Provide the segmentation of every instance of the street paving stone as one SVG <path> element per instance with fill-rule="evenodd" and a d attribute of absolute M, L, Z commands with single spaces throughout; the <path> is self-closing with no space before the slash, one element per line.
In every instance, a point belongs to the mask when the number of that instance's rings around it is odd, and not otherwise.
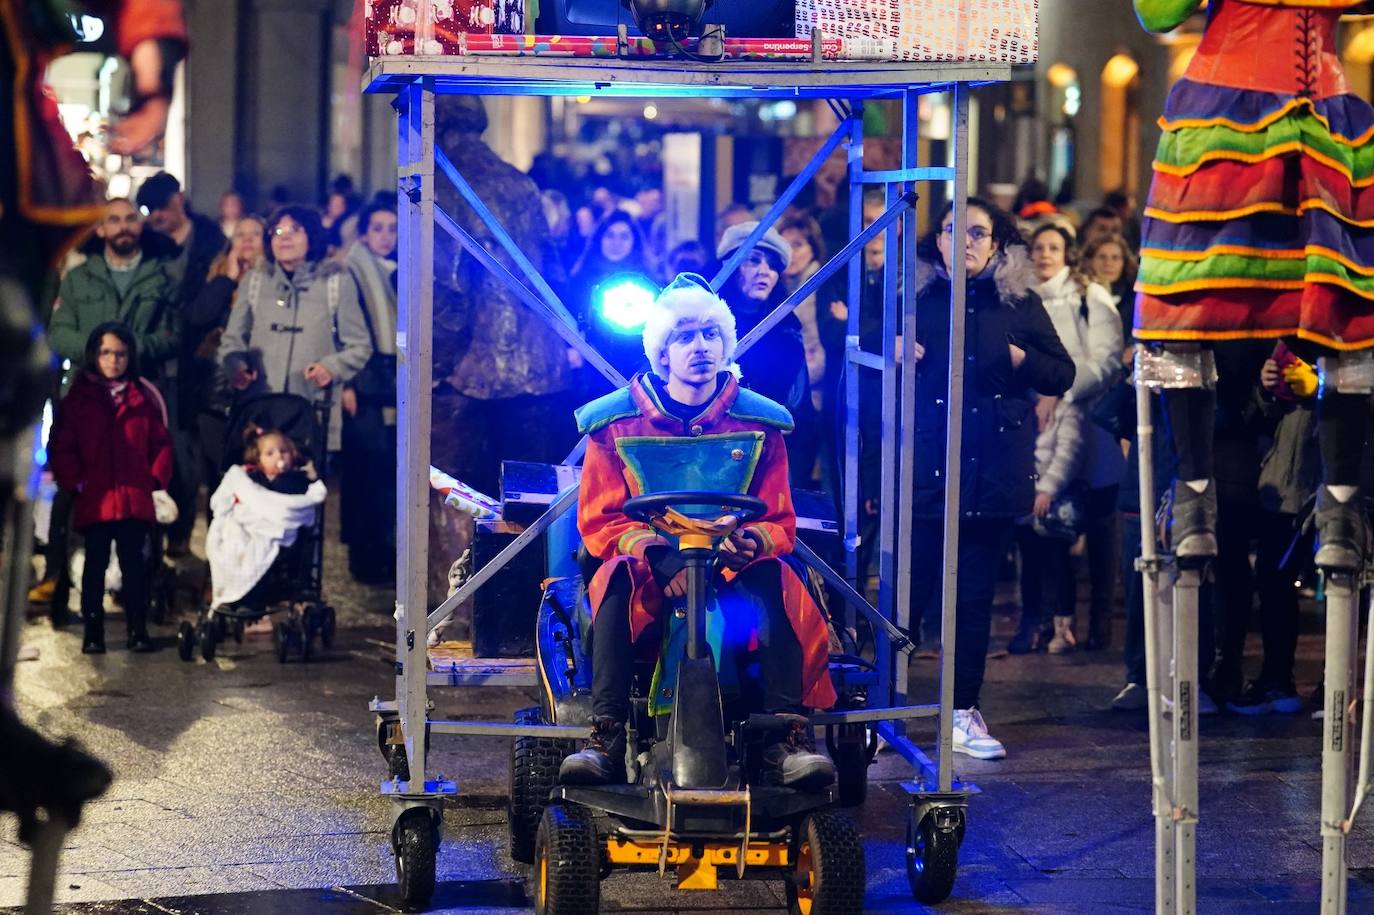
<path fill-rule="evenodd" d="M 77 738 L 111 764 L 117 781 L 65 841 L 58 887 L 59 912 L 206 915 L 391 912 L 400 909 L 389 839 L 393 810 L 377 789 L 385 774 L 366 701 L 395 692 L 391 658 L 393 594 L 350 582 L 342 549 L 332 538 L 326 551 L 326 594 L 339 613 L 340 640 L 323 660 L 278 664 L 267 635 L 223 645 L 214 662 L 182 663 L 172 650 L 134 657 L 117 648 L 104 657 L 83 658 L 75 631 L 55 632 L 36 617 L 23 632 L 41 658 L 21 665 L 15 685 L 20 713 L 51 736 Z M 1120 651 L 992 658 L 983 702 L 985 718 L 1011 754 L 1005 761 L 955 760 L 956 774 L 976 784 L 955 894 L 939 912 L 1135 913 L 1152 911 L 1154 858 L 1144 717 L 1106 712 L 1122 674 Z M 1199 908 L 1205 912 L 1311 912 L 1318 905 L 1321 838 L 1317 831 L 1319 726 L 1305 714 L 1282 717 L 1205 719 L 1200 726 L 1201 820 L 1198 828 Z M 429 768 L 459 781 L 460 798 L 446 808 L 433 912 L 508 913 L 530 910 L 525 871 L 506 857 L 504 804 L 509 747 L 497 739 L 440 739 Z M 905 763 L 887 751 L 872 766 L 869 801 L 855 813 L 866 836 L 867 912 L 915 912 L 905 869 Z M 719 893 L 685 893 L 651 873 L 617 874 L 603 883 L 603 910 L 634 913 L 783 911 L 783 885 L 777 880 L 726 881 Z M 441 718 L 502 721 L 535 698 L 520 689 L 432 692 Z M 1374 823 L 1359 823 L 1350 835 L 1351 911 L 1374 911 Z M 12 819 L 0 819 L 0 907 L 20 905 L 29 864 Z M 1300 647 L 1299 684 L 1305 695 L 1321 675 L 1320 618 L 1308 607 Z M 933 697 L 938 665 L 918 660 L 911 667 L 913 702 Z M 1006 639 L 1014 620 L 999 607 L 994 642 Z M 934 729 L 925 721 L 911 726 L 919 743 L 930 744 Z M 112 647 L 123 641 L 118 612 L 109 621 Z M 169 649 L 174 625 L 156 629 Z M 199 573 L 184 559 L 188 580 Z"/>

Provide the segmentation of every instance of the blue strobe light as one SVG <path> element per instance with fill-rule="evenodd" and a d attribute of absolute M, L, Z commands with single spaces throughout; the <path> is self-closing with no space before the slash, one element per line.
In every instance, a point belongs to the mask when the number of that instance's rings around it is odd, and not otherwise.
<path fill-rule="evenodd" d="M 639 335 L 643 329 L 646 312 L 658 295 L 659 287 L 646 277 L 635 274 L 621 274 L 611 277 L 598 286 L 594 295 L 594 309 L 603 324 L 612 332 L 625 335 Z"/>

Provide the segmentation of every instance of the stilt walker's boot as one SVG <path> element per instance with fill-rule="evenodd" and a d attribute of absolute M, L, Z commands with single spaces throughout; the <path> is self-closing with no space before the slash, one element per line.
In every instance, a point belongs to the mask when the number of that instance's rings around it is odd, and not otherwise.
<path fill-rule="evenodd" d="M 1369 534 L 1362 493 L 1358 489 L 1344 502 L 1337 500 L 1324 484 L 1318 491 L 1316 507 L 1317 546 L 1314 562 L 1317 567 L 1328 572 L 1354 573 L 1362 568 Z"/>
<path fill-rule="evenodd" d="M 1182 480 L 1175 480 L 1172 489 L 1172 498 L 1168 530 L 1168 539 L 1175 557 L 1181 561 L 1199 563 L 1216 556 L 1218 548 L 1216 535 L 1217 519 L 1216 482 L 1208 479 L 1205 489 L 1199 493 Z"/>

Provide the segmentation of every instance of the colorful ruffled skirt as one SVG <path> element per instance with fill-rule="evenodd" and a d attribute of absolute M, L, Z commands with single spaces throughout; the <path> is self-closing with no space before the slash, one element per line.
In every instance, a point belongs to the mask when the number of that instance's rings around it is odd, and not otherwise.
<path fill-rule="evenodd" d="M 1217 340 L 1293 336 L 1341 350 L 1374 347 L 1374 112 L 1366 101 L 1347 93 L 1321 98 L 1235 88 L 1183 78 L 1172 89 L 1160 124 L 1163 129 L 1142 228 L 1141 267 L 1137 284 L 1136 337 L 1149 340 Z"/>

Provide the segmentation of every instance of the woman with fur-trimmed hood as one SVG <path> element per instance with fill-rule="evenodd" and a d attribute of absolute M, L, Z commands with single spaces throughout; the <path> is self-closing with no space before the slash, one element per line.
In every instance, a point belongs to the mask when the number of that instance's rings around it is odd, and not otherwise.
<path fill-rule="evenodd" d="M 977 708 L 988 641 L 995 574 L 1013 530 L 1014 520 L 1030 512 L 1035 496 L 1034 450 L 1037 433 L 1034 393 L 1054 398 L 1070 390 L 1076 370 L 1034 288 L 1038 281 L 1019 233 L 1008 215 L 984 200 L 969 197 L 965 244 L 953 245 L 951 205 L 945 207 L 933 232 L 918 246 L 915 432 L 913 511 L 912 621 L 925 619 L 927 641 L 939 639 L 941 546 L 946 476 L 944 468 L 946 438 L 952 249 L 963 248 L 967 273 L 965 331 L 963 435 L 959 503 L 959 586 L 957 613 L 954 750 L 979 758 L 1002 758 L 1006 749 L 989 735 Z"/>

